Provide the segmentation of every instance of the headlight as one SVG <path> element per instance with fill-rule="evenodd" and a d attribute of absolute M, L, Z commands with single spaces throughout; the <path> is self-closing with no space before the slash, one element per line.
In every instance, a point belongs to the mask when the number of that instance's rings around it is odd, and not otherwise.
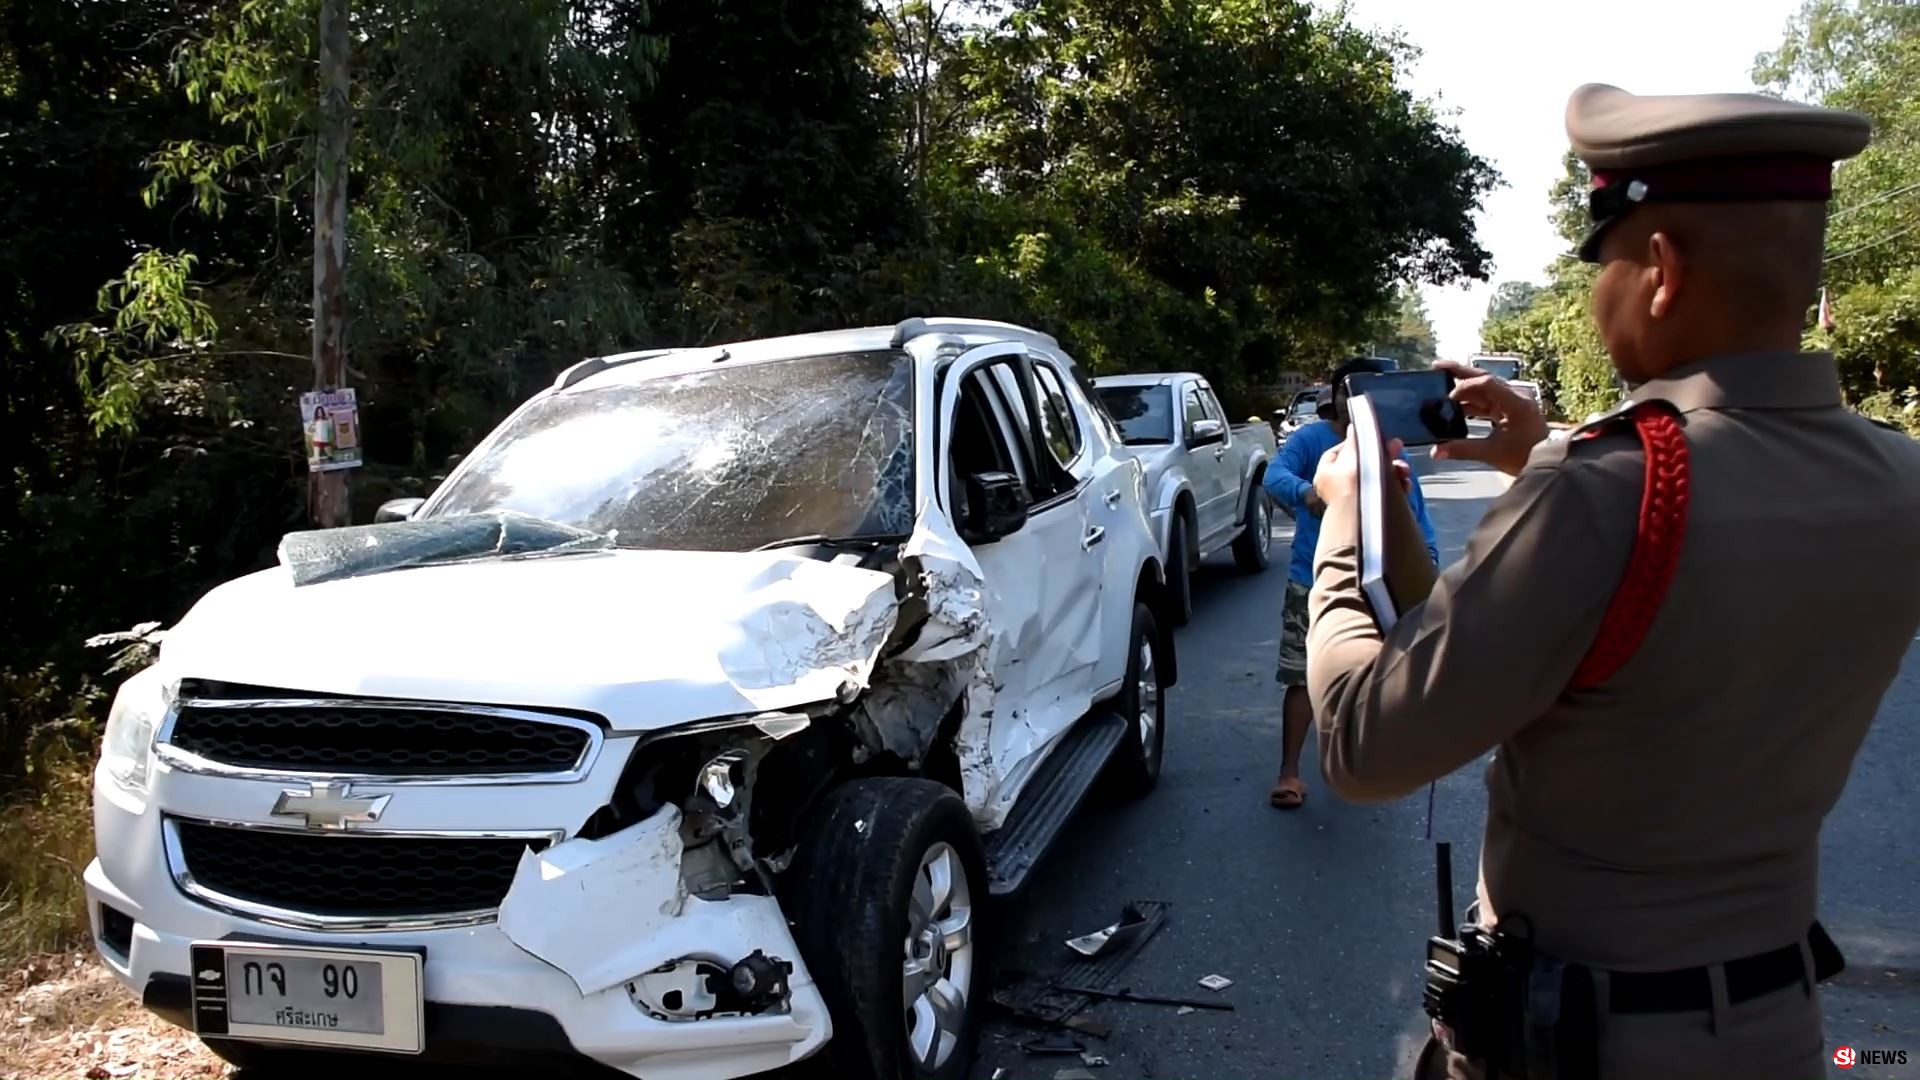
<path fill-rule="evenodd" d="M 679 807 L 689 819 L 702 819 L 689 829 L 697 833 L 719 827 L 714 812 L 730 812 L 742 803 L 748 763 L 811 726 L 811 718 L 804 712 L 772 712 L 693 723 L 644 735 L 627 762 L 610 801 L 583 826 L 580 835 L 594 839 L 645 819 L 669 802 Z"/>
<path fill-rule="evenodd" d="M 726 811 L 732 808 L 737 796 L 739 787 L 744 781 L 743 769 L 750 758 L 748 752 L 740 748 L 730 748 L 712 759 L 700 770 L 699 786 L 711 801 L 714 808 L 719 811 Z"/>
<path fill-rule="evenodd" d="M 157 668 L 148 667 L 124 683 L 117 694 L 111 709 L 103 741 L 102 764 L 109 776 L 124 789 L 144 794 L 149 780 L 155 732 L 169 704 L 166 684 Z"/>

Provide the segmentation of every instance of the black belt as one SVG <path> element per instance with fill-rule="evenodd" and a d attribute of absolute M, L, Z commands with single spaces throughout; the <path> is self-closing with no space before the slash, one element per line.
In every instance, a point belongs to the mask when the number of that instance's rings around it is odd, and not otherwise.
<path fill-rule="evenodd" d="M 1713 1008 L 1709 970 L 1705 966 L 1651 973 L 1612 972 L 1609 976 L 1609 1010 L 1615 1014 L 1630 1014 L 1707 1011 Z M 1724 963 L 1728 1003 L 1735 1005 L 1802 982 L 1807 976 L 1799 943 Z M 1845 966 L 1838 949 L 1817 922 L 1806 939 L 1814 958 L 1814 981 L 1826 981 Z"/>

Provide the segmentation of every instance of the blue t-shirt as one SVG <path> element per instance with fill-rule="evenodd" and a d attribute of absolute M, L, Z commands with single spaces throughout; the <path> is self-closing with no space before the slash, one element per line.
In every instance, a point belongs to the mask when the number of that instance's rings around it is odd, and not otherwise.
<path fill-rule="evenodd" d="M 1305 509 L 1305 495 L 1311 489 L 1315 471 L 1322 456 L 1343 439 L 1331 422 L 1319 420 L 1302 427 L 1289 436 L 1274 460 L 1270 461 L 1265 472 L 1264 485 L 1273 498 L 1293 515 L 1295 522 L 1288 580 L 1310 586 L 1313 578 L 1313 558 L 1321 521 Z M 1428 513 L 1421 486 L 1416 480 L 1410 491 L 1411 505 L 1426 541 L 1430 558 L 1438 566 L 1438 552 L 1435 530 Z M 1412 464 L 1403 450 L 1399 458 Z"/>

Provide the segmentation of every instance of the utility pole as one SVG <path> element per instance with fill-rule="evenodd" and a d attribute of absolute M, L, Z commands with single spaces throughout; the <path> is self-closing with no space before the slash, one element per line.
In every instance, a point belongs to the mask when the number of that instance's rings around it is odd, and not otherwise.
<path fill-rule="evenodd" d="M 320 0 L 319 67 L 322 94 L 316 157 L 314 220 L 314 286 L 312 340 L 315 391 L 338 390 L 346 379 L 346 292 L 345 288 L 346 214 L 350 129 L 349 0 Z M 309 470 L 310 515 L 317 526 L 325 528 L 349 525 L 350 512 L 347 473 L 345 469 Z"/>

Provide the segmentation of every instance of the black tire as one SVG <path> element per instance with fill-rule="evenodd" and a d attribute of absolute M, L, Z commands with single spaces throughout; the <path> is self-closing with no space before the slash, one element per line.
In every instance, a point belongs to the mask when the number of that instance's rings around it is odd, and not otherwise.
<path fill-rule="evenodd" d="M 965 803 L 949 788 L 926 779 L 875 778 L 852 781 L 828 796 L 810 823 L 790 875 L 795 885 L 790 911 L 802 953 L 829 1008 L 835 1033 L 818 1062 L 820 1074 L 859 1080 L 955 1080 L 966 1075 L 976 1050 L 983 1002 L 990 991 L 983 921 L 988 905 L 988 881 L 980 838 Z M 910 904 L 927 859 L 943 846 L 965 878 L 970 950 L 956 1039 L 931 1069 L 918 1060 L 910 1042 L 903 967 L 909 960 Z M 959 889 L 953 889 L 944 908 L 948 921 L 959 913 Z M 920 942 L 938 971 L 937 955 L 947 955 L 930 940 Z M 959 982 L 949 966 L 945 982 Z"/>
<path fill-rule="evenodd" d="M 1167 585 L 1166 611 L 1169 619 L 1175 627 L 1187 625 L 1191 620 L 1193 609 L 1191 578 L 1192 553 L 1188 518 L 1177 512 L 1171 521 L 1167 562 L 1165 569 Z"/>
<path fill-rule="evenodd" d="M 1145 604 L 1135 603 L 1128 667 L 1121 692 L 1111 704 L 1128 723 L 1128 732 L 1112 763 L 1112 781 L 1117 793 L 1128 798 L 1142 798 L 1156 787 L 1163 764 L 1166 728 L 1164 691 L 1159 680 L 1161 642 L 1152 611 Z"/>
<path fill-rule="evenodd" d="M 1272 500 L 1263 487 L 1255 486 L 1249 498 L 1242 531 L 1233 544 L 1233 553 L 1239 569 L 1244 573 L 1252 574 L 1264 571 L 1270 565 L 1272 521 Z"/>

